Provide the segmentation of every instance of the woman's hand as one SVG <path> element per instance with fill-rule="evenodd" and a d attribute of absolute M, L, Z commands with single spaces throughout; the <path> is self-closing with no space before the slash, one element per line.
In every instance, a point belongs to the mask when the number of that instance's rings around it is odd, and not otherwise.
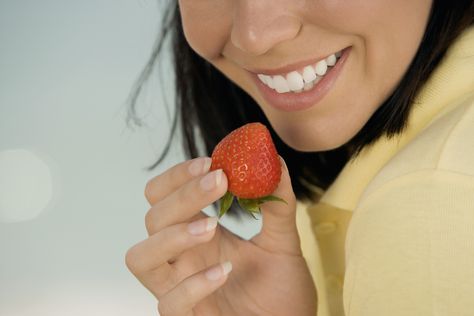
<path fill-rule="evenodd" d="M 152 207 L 144 218 L 149 237 L 129 249 L 126 255 L 126 264 L 130 270 L 158 299 L 158 310 L 161 316 L 268 315 L 283 315 L 314 316 L 316 312 L 316 290 L 306 263 L 302 255 L 296 225 L 296 202 L 288 172 L 283 161 L 281 181 L 274 194 L 286 200 L 289 205 L 279 202 L 267 202 L 261 206 L 263 221 L 262 231 L 247 242 L 221 226 L 216 226 L 216 220 L 203 214 L 200 210 L 223 196 L 227 190 L 227 178 L 220 169 L 209 173 L 210 157 L 195 159 L 178 164 L 149 181 L 144 194 Z M 220 265 L 229 260 L 231 264 Z"/>

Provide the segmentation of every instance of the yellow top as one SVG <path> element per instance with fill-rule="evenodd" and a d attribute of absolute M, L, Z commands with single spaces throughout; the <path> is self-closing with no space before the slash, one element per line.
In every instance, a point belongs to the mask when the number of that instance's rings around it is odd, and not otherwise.
<path fill-rule="evenodd" d="M 357 159 L 347 164 L 340 174 L 318 203 L 311 205 L 298 204 L 297 221 L 301 237 L 303 251 L 318 290 L 318 316 L 373 316 L 474 315 L 474 27 L 470 27 L 457 39 L 418 96 L 409 118 L 408 129 L 401 135 L 393 139 L 381 138 L 373 146 L 365 148 Z"/>

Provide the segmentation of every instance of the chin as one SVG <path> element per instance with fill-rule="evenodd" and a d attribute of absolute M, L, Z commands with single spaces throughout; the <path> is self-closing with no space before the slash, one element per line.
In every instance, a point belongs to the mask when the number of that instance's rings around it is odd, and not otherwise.
<path fill-rule="evenodd" d="M 348 142 L 350 138 L 344 137 L 333 137 L 336 135 L 307 135 L 299 137 L 295 135 L 289 134 L 283 134 L 281 135 L 277 132 L 284 143 L 288 146 L 297 151 L 302 152 L 316 152 L 327 151 L 338 148 L 342 146 Z"/>
<path fill-rule="evenodd" d="M 363 126 L 364 120 L 353 120 L 348 122 L 347 120 L 325 119 L 314 120 L 313 119 L 293 121 L 283 118 L 271 118 L 270 121 L 274 130 L 281 140 L 288 146 L 297 151 L 304 152 L 318 152 L 336 149 L 348 143 L 358 132 Z"/>
<path fill-rule="evenodd" d="M 273 129 L 281 140 L 288 146 L 297 151 L 304 152 L 311 152 L 326 151 L 338 148 L 345 144 L 357 133 L 357 129 L 346 128 L 334 128 L 339 125 L 331 124 L 321 124 L 322 122 L 314 123 L 316 122 L 301 122 L 297 124 L 293 124 L 285 122 L 270 120 Z M 314 127 L 318 125 L 318 129 Z"/>

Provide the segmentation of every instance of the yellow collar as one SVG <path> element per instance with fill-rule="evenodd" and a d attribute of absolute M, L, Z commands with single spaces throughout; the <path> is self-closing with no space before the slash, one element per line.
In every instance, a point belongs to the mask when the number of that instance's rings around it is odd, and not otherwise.
<path fill-rule="evenodd" d="M 448 112 L 456 99 L 465 96 L 474 91 L 474 27 L 470 26 L 451 46 L 442 62 L 433 73 L 415 100 L 415 106 L 410 115 L 407 129 L 400 135 L 391 139 L 383 137 L 378 140 L 371 146 L 364 149 L 357 158 L 347 164 L 333 183 L 322 197 L 320 202 L 351 211 L 355 209 L 363 192 L 371 180 L 388 161 L 392 157 L 411 140 L 436 117 Z"/>

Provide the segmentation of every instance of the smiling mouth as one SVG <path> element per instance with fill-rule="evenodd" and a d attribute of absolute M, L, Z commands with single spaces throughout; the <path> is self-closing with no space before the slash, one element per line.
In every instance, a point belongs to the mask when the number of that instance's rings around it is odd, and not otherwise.
<path fill-rule="evenodd" d="M 292 71 L 287 73 L 274 75 L 261 74 L 257 74 L 257 76 L 266 86 L 280 94 L 287 93 L 298 93 L 311 90 L 330 70 L 338 61 L 342 54 L 342 50 L 330 55 L 314 63 L 304 66 L 300 69 Z"/>

